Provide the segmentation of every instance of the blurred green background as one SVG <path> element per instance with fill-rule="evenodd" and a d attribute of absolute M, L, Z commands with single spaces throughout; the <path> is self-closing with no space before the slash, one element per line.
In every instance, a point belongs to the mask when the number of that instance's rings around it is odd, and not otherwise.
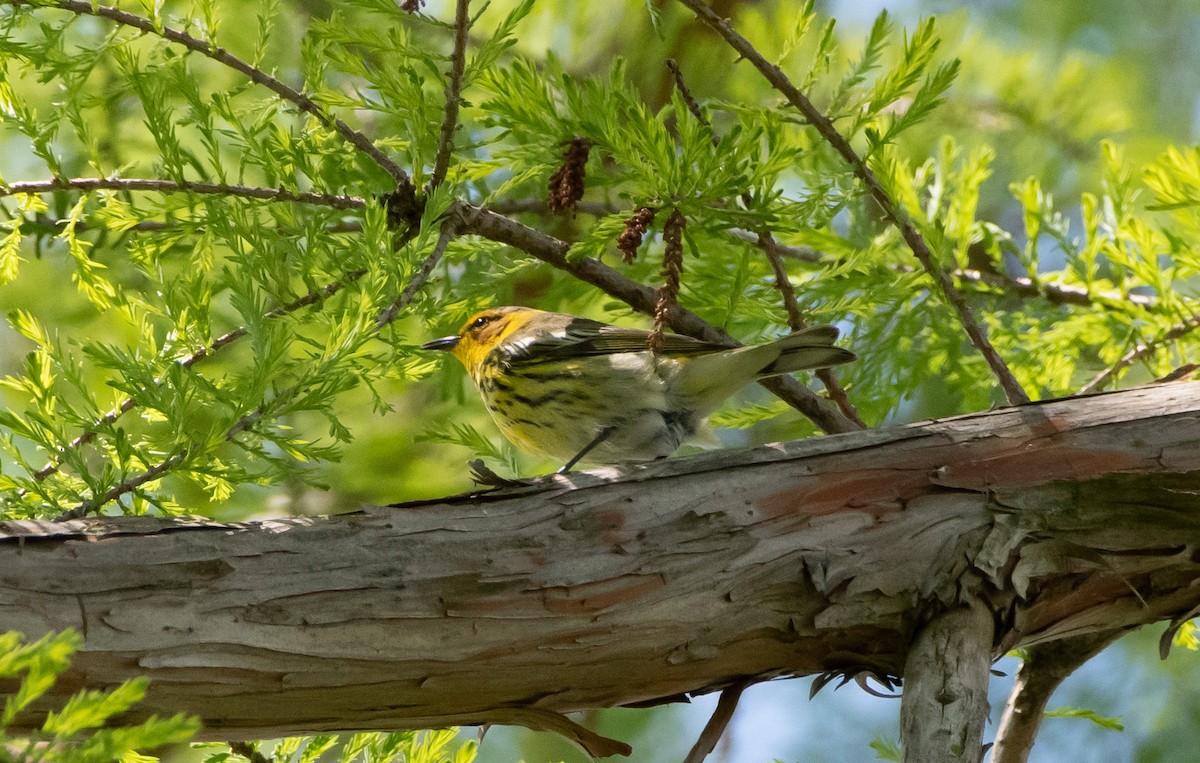
<path fill-rule="evenodd" d="M 1136 160 L 1150 160 L 1168 146 L 1195 143 L 1200 113 L 1200 2 L 1093 0 L 981 0 L 976 3 L 844 0 L 816 3 L 847 40 L 861 39 L 884 8 L 908 29 L 930 13 L 940 15 L 945 54 L 961 56 L 964 68 L 949 104 L 905 143 L 909 153 L 933 155 L 941 134 L 952 134 L 964 148 L 983 140 L 997 150 L 992 177 L 984 185 L 979 216 L 1012 231 L 1020 231 L 1022 211 L 1007 189 L 1009 184 L 1034 174 L 1068 211 L 1076 208 L 1080 192 L 1099 183 L 1099 140 L 1114 139 Z M 440 357 L 430 377 L 420 382 L 385 380 L 377 391 L 394 410 L 377 413 L 366 390 L 349 391 L 339 403 L 341 421 L 356 433 L 339 462 L 315 466 L 326 491 L 299 482 L 269 487 L 239 487 L 229 500 L 216 503 L 197 487 L 190 503 L 220 518 L 245 518 L 284 513 L 323 513 L 356 505 L 431 497 L 464 490 L 470 486 L 464 464 L 471 450 L 424 442 L 421 433 L 454 416 L 494 433 L 460 368 Z M 1167 662 L 1157 660 L 1158 627 L 1124 639 L 1068 680 L 1051 705 L 1084 708 L 1122 720 L 1124 732 L 1108 730 L 1081 718 L 1048 719 L 1031 759 L 1039 763 L 1062 761 L 1192 761 L 1200 756 L 1200 655 L 1177 648 Z M 552 49 L 571 73 L 603 75 L 616 55 L 624 56 L 647 103 L 665 104 L 673 86 L 662 61 L 678 58 L 699 99 L 737 99 L 740 77 L 710 55 L 707 34 L 673 3 L 649 1 L 662 15 L 662 35 L 652 32 L 642 0 L 584 2 L 539 2 L 521 32 L 519 49 L 534 55 Z M 852 686 L 808 697 L 809 679 L 770 682 L 747 690 L 727 738 L 711 759 L 725 763 L 780 761 L 844 763 L 874 759 L 873 740 L 897 741 L 899 701 L 871 697 Z M 633 743 L 635 762 L 679 761 L 710 713 L 716 697 L 700 697 L 690 706 L 590 713 L 598 731 Z M 74 323 L 100 335 L 105 332 L 67 284 L 73 267 L 60 256 L 30 257 L 20 280 L 0 291 L 0 310 L 29 309 L 49 322 Z M 583 756 L 552 736 L 496 727 L 481 747 L 480 762 L 583 760 Z M 714 4 L 752 40 L 767 38 L 790 16 L 794 3 L 720 0 Z M 954 390 L 929 381 L 909 391 L 886 423 L 898 423 L 960 412 Z M 21 136 L 0 131 L 0 171 L 7 182 L 44 177 Z M 751 444 L 807 434 L 808 426 L 796 416 L 723 435 L 728 445 Z M 536 266 L 524 269 L 503 297 L 552 294 L 570 308 L 570 292 L 554 292 L 557 275 Z M 30 345 L 6 326 L 0 326 L 0 375 L 19 372 Z M 325 17 L 329 7 L 319 0 L 295 0 L 278 6 L 281 23 L 302 26 L 306 17 Z M 397 327 L 404 340 L 414 345 L 452 329 L 409 319 Z M 993 732 L 1017 663 L 1009 657 L 997 667 L 1010 675 L 992 683 Z M 135 161 L 141 145 L 125 136 L 109 135 L 117 150 Z M 255 33 L 249 25 L 222 29 L 232 47 Z M 452 16 L 450 3 L 430 0 L 423 11 L 440 19 Z M 530 474 L 550 465 L 510 454 Z M 733 406 L 768 399 L 752 389 Z M 213 363 L 214 372 L 238 362 L 231 356 Z"/>

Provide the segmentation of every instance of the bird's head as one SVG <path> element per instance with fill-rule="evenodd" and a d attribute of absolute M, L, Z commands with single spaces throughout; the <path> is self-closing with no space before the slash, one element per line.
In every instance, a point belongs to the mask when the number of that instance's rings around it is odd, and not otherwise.
<path fill-rule="evenodd" d="M 472 377 L 476 377 L 485 357 L 498 346 L 513 338 L 514 334 L 532 328 L 531 323 L 546 313 L 527 307 L 509 306 L 484 310 L 471 316 L 455 335 L 433 340 L 422 345 L 423 350 L 449 350 L 466 368 Z"/>

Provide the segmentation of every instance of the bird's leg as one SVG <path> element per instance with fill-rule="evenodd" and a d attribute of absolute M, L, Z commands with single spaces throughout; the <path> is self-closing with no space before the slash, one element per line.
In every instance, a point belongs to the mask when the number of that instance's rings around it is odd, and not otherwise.
<path fill-rule="evenodd" d="M 616 431 L 617 426 L 609 426 L 600 430 L 598 434 L 574 456 L 555 473 L 559 474 L 563 474 L 567 473 L 583 458 L 596 447 L 602 443 Z"/>
<path fill-rule="evenodd" d="M 530 480 L 519 479 L 515 480 L 502 477 L 486 466 L 482 459 L 475 459 L 468 462 L 471 472 L 472 481 L 476 484 L 493 490 L 498 489 L 524 487 L 533 484 Z"/>

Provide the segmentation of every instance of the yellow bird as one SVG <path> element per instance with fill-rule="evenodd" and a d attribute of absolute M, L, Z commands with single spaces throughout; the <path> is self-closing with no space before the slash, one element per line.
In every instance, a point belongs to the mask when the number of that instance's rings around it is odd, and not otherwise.
<path fill-rule="evenodd" d="M 751 381 L 800 370 L 832 366 L 856 359 L 853 353 L 832 345 L 839 333 L 833 326 L 813 326 L 769 343 L 733 348 L 667 333 L 659 353 L 650 352 L 647 331 L 619 327 L 576 316 L 514 306 L 484 310 L 471 317 L 457 334 L 428 342 L 421 349 L 448 350 L 465 366 L 502 434 L 520 449 L 567 462 L 560 471 L 567 471 L 580 461 L 605 464 L 650 460 L 668 456 L 701 429 L 705 418 L 720 406 L 726 398 Z"/>

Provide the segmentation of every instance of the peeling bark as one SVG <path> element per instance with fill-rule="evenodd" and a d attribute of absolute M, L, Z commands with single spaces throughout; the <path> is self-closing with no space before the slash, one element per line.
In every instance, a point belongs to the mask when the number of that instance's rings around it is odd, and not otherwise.
<path fill-rule="evenodd" d="M 397 507 L 371 507 L 328 518 L 290 518 L 238 524 L 144 518 L 0 523 L 0 627 L 35 635 L 72 626 L 87 639 L 71 670 L 43 699 L 56 703 L 82 686 L 104 688 L 136 674 L 153 679 L 139 715 L 185 711 L 201 716 L 207 738 L 244 739 L 333 730 L 415 728 L 490 722 L 552 723 L 556 713 L 592 707 L 654 703 L 768 677 L 822 673 L 901 675 L 918 629 L 976 601 L 996 628 L 989 657 L 1010 648 L 1175 618 L 1200 605 L 1200 384 L 1181 383 L 1001 410 L 942 421 L 546 479 L 532 488 Z"/>

